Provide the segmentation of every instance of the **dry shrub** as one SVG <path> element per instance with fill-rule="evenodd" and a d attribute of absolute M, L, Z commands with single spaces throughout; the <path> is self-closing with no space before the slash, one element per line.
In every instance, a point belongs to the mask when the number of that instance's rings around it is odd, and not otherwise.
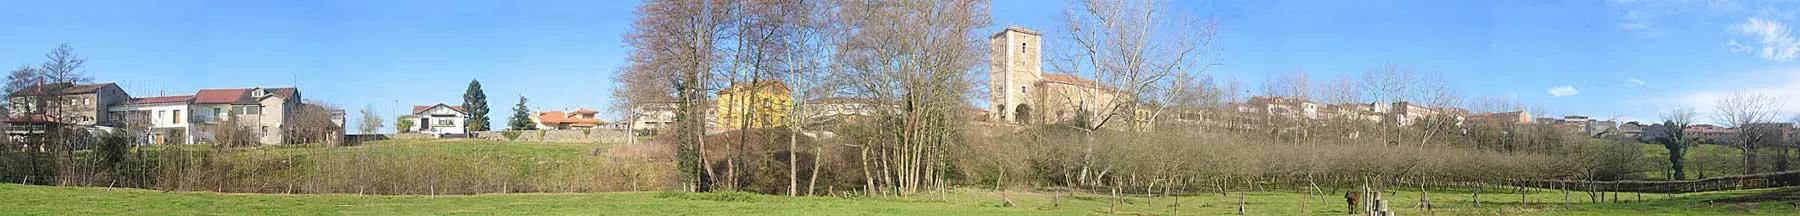
<path fill-rule="evenodd" d="M 208 148 L 169 148 L 161 152 L 158 190 L 204 190 L 230 192 L 271 193 L 343 193 L 366 194 L 470 194 L 524 192 L 589 192 L 659 190 L 673 182 L 673 164 L 671 160 L 655 157 L 657 142 L 647 142 L 641 145 L 621 147 L 603 154 L 589 154 L 561 159 L 553 158 L 536 158 L 520 155 L 437 153 L 407 149 L 423 147 L 417 145 L 377 150 L 306 147 L 305 151 L 219 150 Z"/>
<path fill-rule="evenodd" d="M 1006 169 L 1008 185 L 1027 181 L 1034 186 L 1063 186 L 1078 187 L 1119 186 L 1135 188 L 1160 187 L 1176 184 L 1187 188 L 1244 187 L 1240 179 L 1249 178 L 1260 183 L 1308 184 L 1312 183 L 1360 181 L 1364 177 L 1383 179 L 1432 179 L 1445 182 L 1472 181 L 1494 181 L 1510 179 L 1576 179 L 1617 177 L 1642 172 L 1643 162 L 1632 143 L 1577 137 L 1564 139 L 1550 152 L 1501 151 L 1467 147 L 1453 144 L 1425 145 L 1396 145 L 1373 138 L 1312 138 L 1305 142 L 1294 142 L 1292 137 L 1230 131 L 1206 132 L 1201 128 L 1162 128 L 1154 132 L 1096 131 L 1092 133 L 1058 125 L 1010 129 L 988 129 L 983 133 L 973 133 L 971 140 L 990 144 L 970 146 L 970 152 L 958 157 L 970 158 L 967 183 L 994 184 L 1000 169 Z M 1458 139 L 1445 138 L 1443 142 L 1454 142 Z"/>

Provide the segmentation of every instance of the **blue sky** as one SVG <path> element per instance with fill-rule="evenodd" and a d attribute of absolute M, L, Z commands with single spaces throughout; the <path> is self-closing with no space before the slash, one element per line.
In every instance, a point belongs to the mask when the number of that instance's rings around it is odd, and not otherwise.
<path fill-rule="evenodd" d="M 265 86 L 299 86 L 309 99 L 322 100 L 352 110 L 351 120 L 359 119 L 354 109 L 370 104 L 390 119 L 415 104 L 458 103 L 469 79 L 480 79 L 488 92 L 495 122 L 504 122 L 519 95 L 530 97 L 533 109 L 603 108 L 610 99 L 611 73 L 622 65 L 626 48 L 620 37 L 628 31 L 636 1 L 93 1 L 9 1 L 0 13 L 0 69 L 41 62 L 41 53 L 67 41 L 89 60 L 87 73 L 98 81 L 119 82 L 135 96 L 191 94 L 196 89 Z M 1222 29 L 1218 43 L 1224 64 L 1209 72 L 1214 77 L 1239 79 L 1254 86 L 1270 74 L 1304 70 L 1317 80 L 1352 76 L 1379 64 L 1401 64 L 1444 75 L 1468 96 L 1500 95 L 1547 107 L 1553 115 L 1574 114 L 1642 120 L 1654 119 L 1658 112 L 1684 105 L 1706 112 L 1719 95 L 1744 89 L 1800 101 L 1800 68 L 1792 63 L 1800 45 L 1790 34 L 1800 4 L 1741 1 L 1253 1 L 1235 1 L 1180 1 L 1175 10 L 1217 20 Z M 1001 0 L 992 4 L 994 24 L 983 32 L 993 32 L 1009 24 L 1038 29 L 1055 36 L 1065 2 Z M 1576 90 L 1556 97 L 1550 89 L 1567 86 Z"/>

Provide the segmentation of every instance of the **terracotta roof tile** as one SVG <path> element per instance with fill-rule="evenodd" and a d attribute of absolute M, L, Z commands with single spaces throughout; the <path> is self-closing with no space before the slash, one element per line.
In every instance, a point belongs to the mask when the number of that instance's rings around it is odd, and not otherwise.
<path fill-rule="evenodd" d="M 233 104 L 245 99 L 248 89 L 204 89 L 197 92 L 194 96 L 194 103 L 199 104 Z"/>
<path fill-rule="evenodd" d="M 537 114 L 539 123 L 548 124 L 552 124 L 569 123 L 578 126 L 588 126 L 606 124 L 606 122 L 600 119 L 588 118 L 572 117 L 573 115 L 559 111 L 551 111 L 547 112 L 540 112 Z"/>
<path fill-rule="evenodd" d="M 162 103 L 185 102 L 190 102 L 196 97 L 193 95 L 183 95 L 181 96 L 169 96 L 161 97 L 139 98 L 135 98 L 130 101 L 129 104 L 151 104 Z"/>
<path fill-rule="evenodd" d="M 455 111 L 460 112 L 467 113 L 462 106 L 453 106 L 441 103 L 438 104 L 428 105 L 419 106 L 421 105 L 415 105 L 413 108 L 412 113 L 417 114 L 425 111 L 432 107 L 441 105 L 449 108 Z"/>
<path fill-rule="evenodd" d="M 63 93 L 77 94 L 82 93 L 91 93 L 107 86 L 117 85 L 114 83 L 76 84 L 68 83 L 56 83 L 52 84 L 34 85 L 29 86 L 15 93 L 33 93 L 50 90 L 56 88 L 60 88 Z"/>
<path fill-rule="evenodd" d="M 1096 81 L 1065 74 L 1045 73 L 1044 76 L 1044 80 L 1048 82 L 1064 83 L 1084 87 L 1097 87 L 1107 89 L 1112 89 L 1112 86 L 1101 84 Z"/>
<path fill-rule="evenodd" d="M 571 112 L 570 114 L 590 114 L 588 115 L 594 114 L 598 114 L 598 111 L 585 109 L 578 109 L 576 110 Z"/>

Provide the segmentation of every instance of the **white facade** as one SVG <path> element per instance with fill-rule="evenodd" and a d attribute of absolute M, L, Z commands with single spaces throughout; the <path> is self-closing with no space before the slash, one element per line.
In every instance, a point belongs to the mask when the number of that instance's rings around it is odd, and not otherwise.
<path fill-rule="evenodd" d="M 632 118 L 628 120 L 630 123 L 629 127 L 633 130 L 650 130 L 668 127 L 672 127 L 675 122 L 676 111 L 676 104 L 654 104 L 640 105 L 634 109 Z"/>
<path fill-rule="evenodd" d="M 435 135 L 450 134 L 466 134 L 466 127 L 465 113 L 443 104 L 437 104 L 416 113 L 414 113 L 415 123 L 415 131 L 422 133 L 426 133 Z"/>
<path fill-rule="evenodd" d="M 148 121 L 147 128 L 147 139 L 153 144 L 162 144 L 160 140 L 181 140 L 181 143 L 194 143 L 192 131 L 194 118 L 190 104 L 186 101 L 175 102 L 144 104 L 131 104 L 111 107 L 108 111 L 117 112 L 135 112 L 142 116 L 143 120 Z M 131 128 L 134 125 L 126 125 Z"/>

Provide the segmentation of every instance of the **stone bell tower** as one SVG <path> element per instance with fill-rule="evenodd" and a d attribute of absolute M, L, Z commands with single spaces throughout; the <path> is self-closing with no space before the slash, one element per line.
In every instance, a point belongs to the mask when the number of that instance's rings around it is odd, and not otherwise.
<path fill-rule="evenodd" d="M 1043 77 L 1041 66 L 1041 33 L 1021 27 L 1010 26 L 990 37 L 990 73 L 989 77 L 990 107 L 988 107 L 996 121 L 1005 122 L 1027 123 L 1039 116 L 1041 111 L 1031 107 L 1035 100 L 1030 92 L 1036 92 L 1037 84 Z"/>

